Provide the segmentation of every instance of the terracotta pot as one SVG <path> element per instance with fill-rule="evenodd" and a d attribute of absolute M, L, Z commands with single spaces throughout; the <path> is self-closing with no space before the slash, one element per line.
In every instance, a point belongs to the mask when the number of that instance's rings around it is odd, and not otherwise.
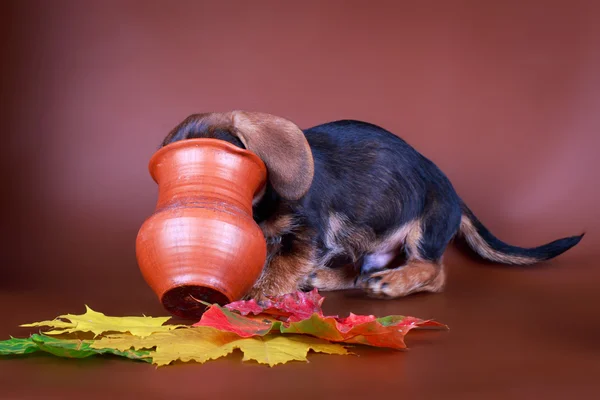
<path fill-rule="evenodd" d="M 158 199 L 156 210 L 141 226 L 136 241 L 136 256 L 143 277 L 169 312 L 179 317 L 197 317 L 206 309 L 200 301 L 223 304 L 240 299 L 249 291 L 262 271 L 266 257 L 266 242 L 261 230 L 252 218 L 252 199 L 265 186 L 267 175 L 266 166 L 256 154 L 217 139 L 188 139 L 170 144 L 157 151 L 152 157 L 149 164 L 150 175 L 158 185 Z"/>

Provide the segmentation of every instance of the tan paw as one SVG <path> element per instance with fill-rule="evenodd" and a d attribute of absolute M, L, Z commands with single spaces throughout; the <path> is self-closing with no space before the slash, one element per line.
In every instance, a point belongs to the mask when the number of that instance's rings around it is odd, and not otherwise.
<path fill-rule="evenodd" d="M 296 288 L 285 290 L 279 287 L 272 286 L 268 287 L 260 286 L 254 286 L 246 296 L 244 296 L 244 300 L 249 300 L 254 299 L 258 304 L 262 304 L 270 298 L 278 297 L 290 293 L 294 292 L 297 290 Z"/>
<path fill-rule="evenodd" d="M 444 289 L 445 275 L 443 269 L 439 266 L 433 264 L 419 263 L 398 268 L 381 271 L 369 275 L 363 278 L 359 281 L 359 285 L 369 296 L 377 298 L 395 298 L 402 297 L 417 292 L 438 292 Z"/>
<path fill-rule="evenodd" d="M 310 289 L 315 288 L 321 291 L 330 291 L 350 289 L 355 288 L 356 272 L 350 268 L 338 268 L 334 269 L 328 268 L 320 268 L 315 270 L 306 277 L 302 285 L 303 289 Z"/>
<path fill-rule="evenodd" d="M 255 300 L 259 305 L 264 303 L 267 299 L 267 295 L 265 293 L 255 290 L 251 290 L 248 294 L 244 296 L 242 300 L 247 301 L 251 300 Z"/>

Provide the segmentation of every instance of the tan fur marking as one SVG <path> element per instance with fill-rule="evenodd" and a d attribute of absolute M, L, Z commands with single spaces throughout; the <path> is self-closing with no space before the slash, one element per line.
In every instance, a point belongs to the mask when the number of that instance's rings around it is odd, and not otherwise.
<path fill-rule="evenodd" d="M 275 216 L 261 223 L 260 227 L 263 233 L 266 238 L 274 238 L 293 231 L 297 226 L 294 218 L 292 214 L 279 215 L 275 214 Z"/>
<path fill-rule="evenodd" d="M 328 228 L 325 235 L 325 244 L 329 250 L 328 257 L 334 256 L 335 254 L 346 253 L 356 261 L 358 257 L 356 253 L 369 252 L 375 239 L 372 231 L 358 229 L 348 220 L 347 216 L 340 213 L 333 212 L 329 215 L 328 224 Z M 325 264 L 327 260 L 321 260 L 320 263 Z"/>
<path fill-rule="evenodd" d="M 266 183 L 254 196 L 252 202 L 252 206 L 255 206 L 260 203 L 260 202 L 263 198 L 266 192 L 267 187 Z"/>
<path fill-rule="evenodd" d="M 414 220 L 405 224 L 375 245 L 372 252 L 381 253 L 393 251 L 402 246 L 404 246 L 411 250 L 411 258 L 420 258 L 418 252 L 418 246 L 422 236 L 421 220 Z"/>
<path fill-rule="evenodd" d="M 522 265 L 532 264 L 539 261 L 532 257 L 505 254 L 491 248 L 479 234 L 471 221 L 467 216 L 463 215 L 461 219 L 460 232 L 462 233 L 469 244 L 480 256 L 491 261 L 509 264 L 524 264 Z"/>
<path fill-rule="evenodd" d="M 410 261 L 407 265 L 398 268 L 386 270 L 371 274 L 371 275 L 360 283 L 369 296 L 381 298 L 395 298 L 404 296 L 418 292 L 439 292 L 443 290 L 445 283 L 445 273 L 443 265 L 420 261 Z"/>
<path fill-rule="evenodd" d="M 412 250 L 414 254 L 410 254 L 412 258 L 419 258 L 420 256 L 418 251 L 418 247 L 423 235 L 422 228 L 421 220 L 417 220 L 412 223 L 412 228 L 406 237 L 405 242 L 405 246 Z"/>
<path fill-rule="evenodd" d="M 328 223 L 328 227 L 325 238 L 326 244 L 330 249 L 334 249 L 338 247 L 339 238 L 342 233 L 346 227 L 345 219 L 342 215 L 338 213 L 332 212 L 329 216 Z"/>

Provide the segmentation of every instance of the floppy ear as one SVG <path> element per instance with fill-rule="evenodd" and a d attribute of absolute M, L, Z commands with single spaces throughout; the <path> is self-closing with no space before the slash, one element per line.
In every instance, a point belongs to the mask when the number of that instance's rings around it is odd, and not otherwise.
<path fill-rule="evenodd" d="M 312 153 L 304 134 L 299 127 L 289 120 L 264 113 L 237 111 L 232 111 L 231 117 L 234 133 L 243 143 L 247 149 L 257 154 L 263 161 L 268 168 L 269 180 L 276 192 L 284 198 L 290 200 L 296 200 L 305 195 L 311 185 L 314 174 L 314 163 Z"/>

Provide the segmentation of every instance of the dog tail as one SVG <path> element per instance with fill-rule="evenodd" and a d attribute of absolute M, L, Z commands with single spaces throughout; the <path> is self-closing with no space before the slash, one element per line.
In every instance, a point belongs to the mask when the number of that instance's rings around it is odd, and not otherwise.
<path fill-rule="evenodd" d="M 529 265 L 554 258 L 570 249 L 579 243 L 585 233 L 578 236 L 573 236 L 560 239 L 538 247 L 530 248 L 524 248 L 513 246 L 503 242 L 497 238 L 480 222 L 466 205 L 462 203 L 462 214 L 459 235 L 463 237 L 470 248 L 480 256 L 485 259 L 496 263 L 512 265 Z"/>

